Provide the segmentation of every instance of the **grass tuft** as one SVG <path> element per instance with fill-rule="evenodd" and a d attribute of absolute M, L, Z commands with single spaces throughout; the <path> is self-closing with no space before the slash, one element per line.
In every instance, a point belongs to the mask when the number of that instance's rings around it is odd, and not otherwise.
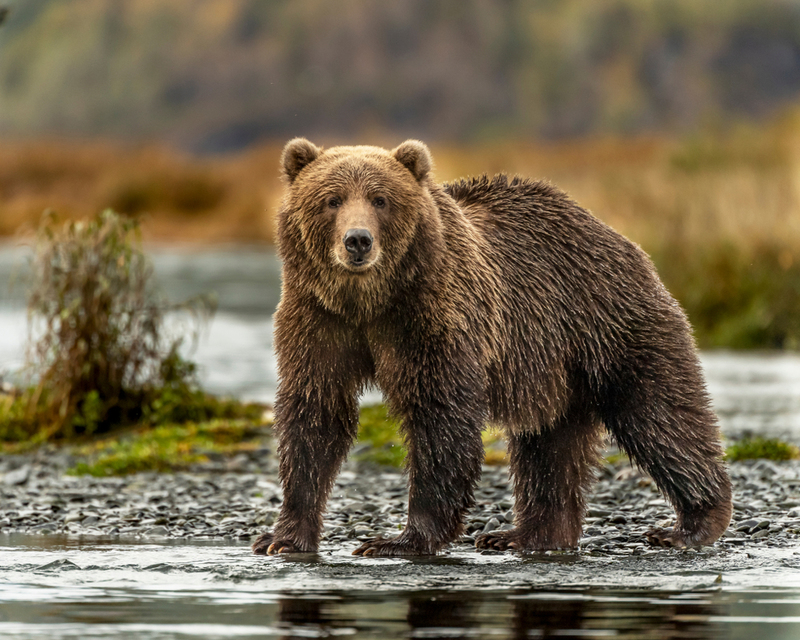
<path fill-rule="evenodd" d="M 401 423 L 389 416 L 388 409 L 382 404 L 361 407 L 359 418 L 358 443 L 371 445 L 356 456 L 357 460 L 395 467 L 402 467 L 405 461 L 407 451 L 398 430 Z"/>
<path fill-rule="evenodd" d="M 766 438 L 757 436 L 742 439 L 726 448 L 726 458 L 731 462 L 749 459 L 764 459 L 776 461 L 782 461 L 800 459 L 800 449 L 796 445 L 773 438 Z"/>

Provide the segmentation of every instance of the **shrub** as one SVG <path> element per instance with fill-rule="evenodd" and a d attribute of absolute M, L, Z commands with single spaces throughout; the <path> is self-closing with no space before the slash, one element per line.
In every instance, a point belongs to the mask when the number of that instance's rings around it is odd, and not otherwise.
<path fill-rule="evenodd" d="M 106 431 L 118 425 L 142 421 L 157 424 L 169 421 L 202 420 L 217 416 L 236 417 L 245 410 L 239 404 L 210 398 L 198 389 L 194 365 L 181 358 L 178 351 L 180 340 L 167 340 L 163 328 L 164 312 L 170 308 L 154 289 L 152 267 L 141 249 L 137 221 L 107 211 L 89 222 L 71 222 L 61 226 L 49 215 L 39 230 L 33 264 L 33 287 L 29 297 L 30 332 L 28 361 L 31 373 L 38 377 L 36 384 L 12 401 L 0 406 L 0 438 L 7 440 L 45 440 Z M 198 299 L 182 306 L 194 312 L 197 319 L 211 310 L 207 299 Z"/>
<path fill-rule="evenodd" d="M 699 344 L 704 347 L 800 349 L 800 259 L 791 248 L 777 244 L 759 245 L 746 250 L 731 244 L 720 243 L 702 247 L 687 247 L 674 244 L 654 253 L 654 258 L 666 285 L 685 308 L 693 325 Z"/>

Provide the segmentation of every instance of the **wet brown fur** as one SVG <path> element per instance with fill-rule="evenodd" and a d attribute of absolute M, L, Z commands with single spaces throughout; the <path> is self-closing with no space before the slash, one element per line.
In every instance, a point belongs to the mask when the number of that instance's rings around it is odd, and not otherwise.
<path fill-rule="evenodd" d="M 284 275 L 282 299 L 274 320 L 280 382 L 275 411 L 284 502 L 274 533 L 265 533 L 252 546 L 256 553 L 315 551 L 319 544 L 324 508 L 336 474 L 357 434 L 358 393 L 370 382 L 378 385 L 401 425 L 408 448 L 409 512 L 407 527 L 396 539 L 368 541 L 354 552 L 369 555 L 433 554 L 461 534 L 483 459 L 480 431 L 488 421 L 506 426 L 515 496 L 516 529 L 481 536 L 478 547 L 529 549 L 575 548 L 580 537 L 585 493 L 594 478 L 601 427 L 605 427 L 638 465 L 651 475 L 678 513 L 674 529 L 648 532 L 651 543 L 692 547 L 716 541 L 731 520 L 731 495 L 715 417 L 710 407 L 688 322 L 678 304 L 661 284 L 647 255 L 547 183 L 503 176 L 485 177 L 438 186 L 430 179 L 431 158 L 424 144 L 410 140 L 391 152 L 375 147 L 336 147 L 323 151 L 302 138 L 289 142 L 281 159 L 288 191 L 279 215 L 279 243 Z M 375 240 L 365 266 L 351 265 L 341 237 L 352 223 L 369 230 Z"/>

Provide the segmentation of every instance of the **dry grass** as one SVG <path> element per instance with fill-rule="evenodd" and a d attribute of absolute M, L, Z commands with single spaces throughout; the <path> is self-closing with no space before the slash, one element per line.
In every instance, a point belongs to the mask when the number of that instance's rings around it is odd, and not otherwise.
<path fill-rule="evenodd" d="M 44 209 L 54 210 L 65 219 L 90 217 L 107 208 L 143 216 L 143 235 L 148 240 L 208 243 L 241 241 L 271 243 L 274 238 L 273 216 L 280 193 L 277 164 L 280 147 L 264 147 L 235 157 L 222 159 L 196 159 L 158 146 L 134 146 L 97 142 L 91 143 L 61 140 L 22 142 L 4 141 L 0 148 L 0 235 L 33 235 Z"/>
<path fill-rule="evenodd" d="M 760 129 L 744 127 L 726 135 L 712 135 L 680 141 L 659 138 L 595 139 L 556 143 L 530 142 L 469 147 L 433 146 L 437 178 L 444 181 L 475 174 L 505 172 L 552 180 L 608 223 L 651 250 L 676 240 L 696 246 L 723 240 L 743 248 L 778 241 L 791 250 L 800 247 L 800 115 Z M 265 145 L 242 154 L 209 159 L 192 158 L 161 147 L 50 140 L 29 142 L 4 141 L 0 149 L 0 235 L 33 232 L 44 209 L 53 209 L 66 218 L 93 216 L 108 206 L 124 213 L 144 214 L 143 231 L 147 239 L 195 242 L 252 241 L 270 243 L 274 238 L 274 217 L 281 195 L 278 167 L 280 144 Z"/>
<path fill-rule="evenodd" d="M 777 241 L 792 249 L 800 248 L 800 121 L 788 118 L 768 128 L 760 129 L 745 128 L 725 136 L 708 134 L 704 137 L 676 140 L 655 138 L 582 140 L 570 143 L 533 143 L 473 149 L 434 149 L 438 176 L 446 180 L 483 172 L 493 173 L 503 171 L 549 180 L 568 192 L 573 198 L 612 226 L 652 251 L 667 243 L 679 241 L 696 247 L 724 241 L 745 248 Z"/>

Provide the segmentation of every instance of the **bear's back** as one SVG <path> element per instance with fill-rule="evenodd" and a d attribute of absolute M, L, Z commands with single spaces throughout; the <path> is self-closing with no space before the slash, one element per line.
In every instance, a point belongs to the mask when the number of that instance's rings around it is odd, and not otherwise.
<path fill-rule="evenodd" d="M 545 279 L 536 285 L 539 297 L 553 284 L 557 293 L 590 289 L 607 290 L 631 278 L 649 286 L 653 274 L 649 260 L 637 246 L 609 227 L 575 202 L 564 192 L 547 182 L 499 174 L 490 178 L 486 175 L 445 184 L 443 190 L 454 199 L 472 225 L 482 235 L 495 258 L 492 262 L 502 266 L 502 278 L 524 281 L 528 278 Z"/>
<path fill-rule="evenodd" d="M 483 176 L 442 185 L 444 191 L 454 199 L 469 221 L 482 236 L 485 262 L 494 267 L 503 287 L 503 310 L 510 335 L 526 335 L 555 354 L 571 352 L 576 341 L 583 343 L 576 350 L 583 353 L 614 350 L 621 340 L 665 320 L 684 323 L 682 312 L 660 282 L 650 260 L 640 248 L 571 200 L 566 193 L 546 182 L 498 175 L 491 178 Z"/>

